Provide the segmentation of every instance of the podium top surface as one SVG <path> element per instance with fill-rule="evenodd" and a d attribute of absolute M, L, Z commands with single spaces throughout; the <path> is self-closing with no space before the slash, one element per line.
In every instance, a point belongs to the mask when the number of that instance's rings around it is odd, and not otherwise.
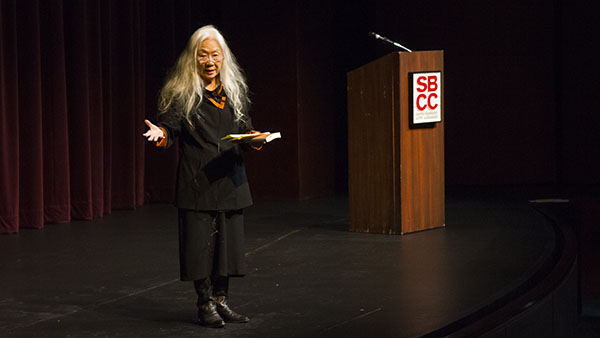
<path fill-rule="evenodd" d="M 423 50 L 421 51 L 414 51 L 410 52 L 406 51 L 397 51 L 391 52 L 387 54 L 377 58 L 363 65 L 349 71 L 348 73 L 352 72 L 366 66 L 377 63 L 382 62 L 382 60 L 387 59 L 391 57 L 398 57 L 399 59 L 424 58 L 430 57 L 432 58 L 437 57 L 441 58 L 443 63 L 443 58 L 444 50 Z"/>

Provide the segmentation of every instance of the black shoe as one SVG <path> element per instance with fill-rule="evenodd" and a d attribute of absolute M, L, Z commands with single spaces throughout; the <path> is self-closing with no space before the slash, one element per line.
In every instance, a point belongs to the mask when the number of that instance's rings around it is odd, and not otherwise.
<path fill-rule="evenodd" d="M 216 308 L 218 313 L 226 322 L 237 323 L 247 323 L 250 319 L 246 316 L 238 314 L 233 311 L 229 308 L 227 304 L 227 300 L 226 296 L 218 296 L 215 298 Z"/>
<path fill-rule="evenodd" d="M 210 300 L 199 307 L 198 314 L 198 324 L 208 327 L 215 328 L 220 328 L 225 326 L 225 322 L 218 312 L 214 301 Z"/>

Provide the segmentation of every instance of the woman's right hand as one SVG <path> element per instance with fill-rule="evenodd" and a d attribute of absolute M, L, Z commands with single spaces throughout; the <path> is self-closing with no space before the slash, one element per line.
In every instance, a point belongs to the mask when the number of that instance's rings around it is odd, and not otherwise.
<path fill-rule="evenodd" d="M 145 124 L 149 127 L 149 129 L 146 133 L 142 134 L 143 136 L 147 138 L 148 141 L 153 142 L 157 141 L 160 139 L 164 138 L 165 136 L 163 132 L 160 128 L 153 124 L 148 120 L 144 120 Z"/>

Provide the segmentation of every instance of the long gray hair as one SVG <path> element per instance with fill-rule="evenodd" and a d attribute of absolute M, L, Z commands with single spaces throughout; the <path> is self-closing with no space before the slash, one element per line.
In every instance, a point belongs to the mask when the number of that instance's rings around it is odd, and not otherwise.
<path fill-rule="evenodd" d="M 159 103 L 158 107 L 160 115 L 174 108 L 184 118 L 191 123 L 191 116 L 200 104 L 203 98 L 203 93 L 205 85 L 198 72 L 197 53 L 203 41 L 207 39 L 214 39 L 219 43 L 223 53 L 223 62 L 218 76 L 236 117 L 236 121 L 244 121 L 250 104 L 248 93 L 248 88 L 245 77 L 234 56 L 228 46 L 222 34 L 212 24 L 200 28 L 194 32 L 190 38 L 186 47 L 179 57 L 175 66 L 168 76 L 164 85 L 160 92 Z"/>

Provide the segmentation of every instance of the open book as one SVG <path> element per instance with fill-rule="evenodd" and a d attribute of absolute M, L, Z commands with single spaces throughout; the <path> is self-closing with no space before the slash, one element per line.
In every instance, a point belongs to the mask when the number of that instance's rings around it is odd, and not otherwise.
<path fill-rule="evenodd" d="M 222 140 L 239 141 L 237 142 L 248 143 L 261 142 L 267 143 L 279 138 L 281 138 L 281 133 L 279 132 L 272 133 L 268 132 L 260 132 L 262 133 L 246 134 L 230 134 L 222 138 Z"/>

